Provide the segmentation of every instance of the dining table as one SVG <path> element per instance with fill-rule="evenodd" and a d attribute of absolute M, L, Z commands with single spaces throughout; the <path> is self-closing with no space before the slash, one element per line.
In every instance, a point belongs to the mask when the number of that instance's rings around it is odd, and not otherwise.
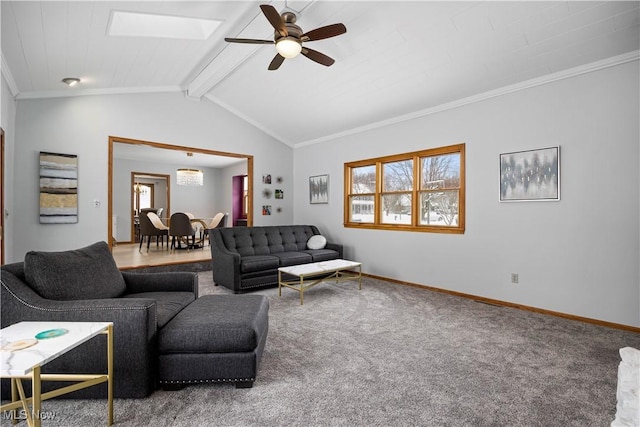
<path fill-rule="evenodd" d="M 208 218 L 206 217 L 195 217 L 190 219 L 191 224 L 195 226 L 196 232 L 200 237 L 196 240 L 195 233 L 193 236 L 193 241 L 190 243 L 188 240 L 184 242 L 186 246 L 182 248 L 182 239 L 178 239 L 178 245 L 177 249 L 184 249 L 203 248 L 205 243 L 204 234 L 204 229 L 207 229 L 209 225 L 213 219 L 213 217 Z M 168 226 L 170 226 L 170 218 L 164 217 L 160 218 L 162 222 Z"/>

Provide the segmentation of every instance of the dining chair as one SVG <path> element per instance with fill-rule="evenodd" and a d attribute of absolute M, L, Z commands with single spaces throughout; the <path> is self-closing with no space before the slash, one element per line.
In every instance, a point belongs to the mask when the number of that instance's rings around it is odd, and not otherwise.
<path fill-rule="evenodd" d="M 138 218 L 140 227 L 140 242 L 139 249 L 140 253 L 145 236 L 147 237 L 147 253 L 149 250 L 150 243 L 152 237 L 156 236 L 156 246 L 158 246 L 158 240 L 162 239 L 162 246 L 164 246 L 164 236 L 167 236 L 167 249 L 168 247 L 168 242 L 169 230 L 159 219 L 155 213 L 142 210 L 141 211 Z"/>
<path fill-rule="evenodd" d="M 157 213 L 158 209 L 156 208 L 141 208 L 140 211 L 140 213 L 148 213 L 150 212 Z"/>
<path fill-rule="evenodd" d="M 218 227 L 221 222 L 225 219 L 225 214 L 222 212 L 220 212 L 215 215 L 214 216 L 209 224 L 208 223 L 207 229 L 216 228 Z"/>
<path fill-rule="evenodd" d="M 202 240 L 204 245 L 205 240 L 209 235 L 209 230 L 214 228 L 218 228 L 225 227 L 227 219 L 229 214 L 227 213 L 220 212 L 213 216 L 211 221 L 203 231 L 203 235 Z"/>
<path fill-rule="evenodd" d="M 172 239 L 171 246 L 171 250 L 174 250 L 176 246 L 176 238 L 178 238 L 178 248 L 180 245 L 180 241 L 184 236 L 186 239 L 187 249 L 188 251 L 191 245 L 195 244 L 195 237 L 196 231 L 192 225 L 189 217 L 186 213 L 179 212 L 172 214 L 170 218 L 169 233 Z M 193 243 L 189 243 L 189 238 L 192 238 Z"/>
<path fill-rule="evenodd" d="M 160 230 L 165 230 L 168 232 L 169 228 L 169 226 L 165 225 L 162 221 L 158 214 L 152 213 L 154 212 L 149 212 L 147 215 L 150 220 L 155 227 Z"/>

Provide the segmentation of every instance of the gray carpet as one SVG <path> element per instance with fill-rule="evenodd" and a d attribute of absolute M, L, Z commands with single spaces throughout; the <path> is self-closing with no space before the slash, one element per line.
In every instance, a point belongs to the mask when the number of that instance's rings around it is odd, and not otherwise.
<path fill-rule="evenodd" d="M 615 417 L 618 349 L 629 345 L 640 349 L 640 334 L 628 332 L 507 308 L 498 307 L 443 294 L 367 278 L 359 292 L 355 282 L 319 285 L 305 293 L 305 304 L 300 307 L 298 293 L 287 288 L 279 298 L 277 288 L 259 291 L 270 299 L 270 331 L 259 375 L 252 389 L 236 389 L 229 385 L 199 385 L 172 392 L 160 391 L 145 399 L 115 400 L 115 425 L 128 426 L 549 426 L 608 426 Z M 56 415 L 43 426 L 98 426 L 106 423 L 106 403 L 101 400 L 78 401 L 55 399 L 44 402 L 43 409 Z M 224 288 L 212 286 L 211 271 L 200 274 L 201 294 L 230 293 Z"/>

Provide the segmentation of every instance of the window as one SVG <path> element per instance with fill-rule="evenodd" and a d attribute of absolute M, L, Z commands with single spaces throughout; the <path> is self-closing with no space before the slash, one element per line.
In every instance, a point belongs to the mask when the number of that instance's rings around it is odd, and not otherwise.
<path fill-rule="evenodd" d="M 134 199 L 134 211 L 138 213 L 140 209 L 149 208 L 153 207 L 154 193 L 155 189 L 154 184 L 142 183 L 137 183 L 133 185 Z"/>
<path fill-rule="evenodd" d="M 416 152 L 345 163 L 345 203 L 344 222 L 346 227 L 450 233 L 464 233 L 464 214 L 465 188 L 464 184 L 465 144 L 460 144 Z"/>

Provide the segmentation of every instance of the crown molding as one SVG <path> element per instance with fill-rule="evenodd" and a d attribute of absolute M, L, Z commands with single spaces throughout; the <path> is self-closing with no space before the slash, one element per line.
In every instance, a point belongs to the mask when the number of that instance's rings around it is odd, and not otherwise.
<path fill-rule="evenodd" d="M 4 77 L 8 85 L 12 95 L 15 99 L 18 94 L 18 89 L 9 67 L 6 61 L 3 53 L 0 53 L 1 61 L 1 70 Z"/>
<path fill-rule="evenodd" d="M 107 95 L 130 94 L 148 93 L 171 92 L 184 92 L 183 88 L 179 86 L 161 86 L 157 87 L 112 88 L 106 89 L 89 89 L 69 88 L 64 90 L 54 91 L 44 91 L 22 92 L 15 98 L 20 100 L 33 99 L 54 98 L 84 96 Z"/>
<path fill-rule="evenodd" d="M 336 139 L 403 122 L 472 104 L 516 92 L 570 78 L 635 61 L 640 60 L 640 51 L 637 50 L 602 60 L 525 81 L 450 102 L 433 107 L 355 128 L 345 131 L 295 144 L 295 148 L 303 147 Z"/>

